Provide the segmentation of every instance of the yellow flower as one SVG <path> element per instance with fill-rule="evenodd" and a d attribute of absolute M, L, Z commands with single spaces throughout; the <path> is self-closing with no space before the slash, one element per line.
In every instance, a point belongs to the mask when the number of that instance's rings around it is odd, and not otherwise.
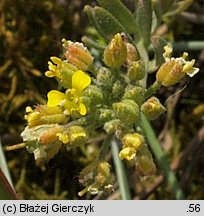
<path fill-rule="evenodd" d="M 52 62 L 50 61 L 48 61 L 48 67 L 49 71 L 46 71 L 45 74 L 47 77 L 60 77 L 60 70 L 59 70 L 62 64 L 62 60 L 59 58 L 55 57 L 51 57 Z"/>
<path fill-rule="evenodd" d="M 187 61 L 186 59 L 188 55 L 187 51 L 186 53 L 185 51 L 182 56 L 178 58 L 171 57 L 172 49 L 172 47 L 168 45 L 164 47 L 165 52 L 164 52 L 163 56 L 165 60 L 165 63 L 161 65 L 156 75 L 157 80 L 160 84 L 164 86 L 168 86 L 173 85 L 180 81 L 185 75 L 186 74 L 191 77 L 192 77 L 200 70 L 197 68 L 192 66 L 195 64 L 195 60 Z"/>
<path fill-rule="evenodd" d="M 131 160 L 135 157 L 136 153 L 136 149 L 133 147 L 125 147 L 120 151 L 119 156 L 121 160 L 125 159 L 129 161 L 130 160 Z"/>
<path fill-rule="evenodd" d="M 57 79 L 61 86 L 65 87 L 66 88 L 70 88 L 71 84 L 72 75 L 78 70 L 75 66 L 65 61 L 63 61 L 59 58 L 55 57 L 51 57 L 52 63 L 50 60 L 48 63 L 48 68 L 49 70 L 45 72 L 45 74 L 46 76 L 52 78 L 50 77 L 54 77 Z"/>
<path fill-rule="evenodd" d="M 127 134 L 122 138 L 122 142 L 124 146 L 128 147 L 132 147 L 136 149 L 137 151 L 144 143 L 144 137 L 141 135 L 137 133 L 132 133 L 134 134 Z"/>
<path fill-rule="evenodd" d="M 82 95 L 83 90 L 90 85 L 91 81 L 90 75 L 89 77 L 87 74 L 80 70 L 79 70 L 73 74 L 72 79 L 72 89 L 75 89 L 77 94 L 80 95 Z"/>
<path fill-rule="evenodd" d="M 171 45 L 167 45 L 165 46 L 164 47 L 164 51 L 163 56 L 166 62 L 167 61 L 170 59 L 170 58 L 173 51 L 173 49 Z"/>
<path fill-rule="evenodd" d="M 91 78 L 81 70 L 79 70 L 73 74 L 72 77 L 72 82 L 71 86 L 72 88 L 67 90 L 65 94 L 59 91 L 55 90 L 50 91 L 48 94 L 48 106 L 52 107 L 59 106 L 57 105 L 64 107 L 66 111 L 64 112 L 68 112 L 70 114 L 80 113 L 82 115 L 86 115 L 87 111 L 85 105 L 82 103 L 81 98 L 84 89 L 89 86 L 91 82 Z"/>
<path fill-rule="evenodd" d="M 135 134 L 126 134 L 122 139 L 123 147 L 119 154 L 119 156 L 121 160 L 125 159 L 127 160 L 131 160 L 135 157 L 138 150 L 139 149 L 144 145 L 144 140 L 143 136 L 137 133 L 133 133 Z"/>

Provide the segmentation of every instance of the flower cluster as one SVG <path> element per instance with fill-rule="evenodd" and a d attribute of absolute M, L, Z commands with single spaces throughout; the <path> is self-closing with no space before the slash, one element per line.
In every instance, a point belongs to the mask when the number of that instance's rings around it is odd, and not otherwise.
<path fill-rule="evenodd" d="M 25 117 L 29 124 L 21 134 L 29 152 L 34 153 L 36 159 L 43 159 L 48 160 L 56 154 L 62 145 L 66 145 L 70 148 L 85 144 L 92 135 L 102 130 L 107 137 L 113 136 L 121 142 L 122 147 L 118 157 L 122 160 L 132 161 L 136 166 L 139 174 L 143 176 L 153 174 L 156 168 L 152 157 L 141 129 L 140 117 L 142 112 L 150 121 L 156 118 L 165 112 L 165 108 L 150 90 L 154 87 L 147 89 L 141 84 L 141 80 L 145 77 L 146 71 L 145 63 L 140 57 L 135 46 L 129 43 L 123 34 L 117 33 L 104 50 L 102 66 L 99 68 L 94 65 L 94 59 L 84 44 L 63 40 L 65 60 L 53 56 L 48 63 L 49 70 L 45 73 L 47 77 L 53 77 L 58 81 L 61 91 L 57 90 L 51 90 L 47 95 L 48 100 L 46 105 L 40 105 L 33 109 L 27 106 L 27 113 Z M 103 149 L 108 149 L 102 145 L 101 151 L 95 161 L 86 167 L 82 171 L 79 177 L 81 183 L 86 188 L 79 193 L 80 196 L 87 192 L 95 194 L 102 190 L 112 190 L 112 181 L 111 168 L 104 155 Z M 171 58 L 172 48 L 166 45 L 163 56 L 166 62 L 161 65 L 156 75 L 156 87 L 172 85 L 176 83 L 186 74 L 192 76 L 198 72 L 197 68 L 193 67 L 195 60 L 187 61 L 187 52 L 181 58 Z"/>
<path fill-rule="evenodd" d="M 45 72 L 45 75 L 49 77 L 54 77 L 58 81 L 60 86 L 64 88 L 64 92 L 56 90 L 51 90 L 47 95 L 48 99 L 46 105 L 39 105 L 34 108 L 28 107 L 26 109 L 27 114 L 25 115 L 28 125 L 21 134 L 29 152 L 34 153 L 36 160 L 48 160 L 54 156 L 58 151 L 62 144 L 65 144 L 69 146 L 76 146 L 87 142 L 88 136 L 88 132 L 82 125 L 69 125 L 69 122 L 79 119 L 87 114 L 87 108 L 82 100 L 83 92 L 91 83 L 91 79 L 89 75 L 75 66 L 76 62 L 75 57 L 73 62 L 73 57 L 70 59 L 62 60 L 56 57 L 51 57 L 52 62 L 48 61 L 48 66 L 49 70 Z M 72 48 L 68 47 L 69 52 L 73 51 L 73 56 L 76 52 L 78 56 L 77 47 L 80 48 L 80 53 L 81 55 L 93 60 L 91 55 L 85 47 L 76 43 L 76 49 L 74 43 L 69 42 Z M 92 60 L 86 61 L 87 67 L 92 64 Z M 78 62 L 80 62 L 79 58 Z"/>

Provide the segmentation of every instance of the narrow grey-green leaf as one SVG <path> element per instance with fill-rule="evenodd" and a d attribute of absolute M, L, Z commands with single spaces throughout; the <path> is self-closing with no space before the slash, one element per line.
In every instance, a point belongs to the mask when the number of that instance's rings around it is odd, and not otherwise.
<path fill-rule="evenodd" d="M 153 21 L 152 26 L 152 33 L 153 31 L 153 30 L 157 29 L 156 28 L 157 27 L 161 24 L 162 18 L 162 13 L 161 2 L 159 1 L 157 1 L 153 3 L 152 6 L 153 14 L 153 18 L 152 23 Z M 155 28 L 153 27 L 154 25 L 154 21 L 156 24 L 156 27 Z"/>
<path fill-rule="evenodd" d="M 149 47 L 148 46 L 150 42 L 151 29 L 152 23 L 152 4 L 151 0 L 138 0 L 137 4 L 136 13 L 136 19 L 139 26 L 140 34 L 143 40 L 145 47 Z"/>
<path fill-rule="evenodd" d="M 86 5 L 84 8 L 84 10 L 87 14 L 90 22 L 93 26 L 103 38 L 106 38 L 106 36 L 102 30 L 101 32 L 101 29 L 98 23 L 95 18 L 95 12 L 93 7 Z"/>
<path fill-rule="evenodd" d="M 121 32 L 125 32 L 125 31 L 124 27 L 120 24 L 118 20 L 113 17 L 108 11 L 101 7 L 97 7 L 97 5 L 94 9 L 94 17 L 100 30 L 99 34 L 101 31 L 103 37 L 105 34 L 105 38 L 108 39 L 112 38 L 114 34 Z"/>
<path fill-rule="evenodd" d="M 136 33 L 138 30 L 138 26 L 136 21 L 133 15 L 132 14 L 124 4 L 119 0 L 97 0 L 97 1 L 100 5 L 101 6 L 111 13 L 123 26 L 125 28 L 126 32 L 131 34 L 132 33 Z"/>

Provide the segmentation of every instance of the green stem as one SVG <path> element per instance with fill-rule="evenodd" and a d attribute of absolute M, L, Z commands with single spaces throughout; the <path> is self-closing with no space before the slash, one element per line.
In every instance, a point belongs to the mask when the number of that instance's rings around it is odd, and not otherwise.
<path fill-rule="evenodd" d="M 119 142 L 116 138 L 112 138 L 111 144 L 113 159 L 115 165 L 117 178 L 118 180 L 121 194 L 121 198 L 124 200 L 130 200 L 131 198 L 128 183 L 126 174 L 124 164 L 120 159 L 119 156 L 119 149 L 118 144 L 119 146 Z"/>
<path fill-rule="evenodd" d="M 156 93 L 156 92 L 161 86 L 161 84 L 156 81 L 146 90 L 145 95 L 145 99 L 149 98 L 151 96 L 155 93 Z"/>
<path fill-rule="evenodd" d="M 93 64 L 88 68 L 88 72 L 89 70 L 96 78 L 98 71 L 98 70 Z"/>
<path fill-rule="evenodd" d="M 109 149 L 112 137 L 113 137 L 113 134 L 108 134 L 104 141 L 103 142 L 100 153 L 99 160 L 99 161 L 103 161 L 107 159 L 106 158 L 108 154 Z"/>
<path fill-rule="evenodd" d="M 160 166 L 164 173 L 164 175 L 167 181 L 172 188 L 173 190 L 174 195 L 176 199 L 183 199 L 185 198 L 183 193 L 179 185 L 176 177 L 174 173 L 170 168 L 168 163 L 165 157 L 165 155 L 155 134 L 153 129 L 152 129 L 151 125 L 144 115 L 142 113 L 141 115 L 141 125 L 147 139 L 149 143 L 149 145 L 157 160 Z"/>
<path fill-rule="evenodd" d="M 146 73 L 143 79 L 141 80 L 140 81 L 140 85 L 144 87 L 145 88 L 146 88 L 147 76 L 148 70 L 148 66 L 149 58 L 148 53 L 143 43 L 143 41 L 141 38 L 136 44 L 137 49 L 142 60 L 144 61 L 145 65 L 145 69 Z"/>
<path fill-rule="evenodd" d="M 94 48 L 101 51 L 104 51 L 106 47 L 102 45 L 97 42 L 96 42 L 90 38 L 86 36 L 83 36 L 82 39 L 81 39 L 84 44 L 89 47 Z"/>

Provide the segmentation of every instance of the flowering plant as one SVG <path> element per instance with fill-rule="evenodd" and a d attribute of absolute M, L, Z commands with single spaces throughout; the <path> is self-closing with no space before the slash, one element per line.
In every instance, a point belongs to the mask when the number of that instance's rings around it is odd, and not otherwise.
<path fill-rule="evenodd" d="M 200 70 L 194 66 L 195 60 L 186 60 L 188 55 L 186 52 L 179 58 L 170 57 L 173 51 L 171 45 L 158 39 L 157 42 L 152 42 L 155 54 L 154 68 L 156 72 L 156 81 L 150 86 L 146 85 L 148 73 L 151 69 L 148 53 L 151 42 L 151 37 L 157 26 L 155 20 L 159 23 L 163 17 L 155 12 L 161 2 L 138 0 L 135 11 L 136 17 L 129 11 L 121 1 L 117 0 L 110 1 L 106 0 L 97 0 L 101 7 L 94 7 L 86 6 L 85 8 L 90 20 L 98 31 L 107 41 L 107 45 L 102 48 L 103 57 L 100 63 L 95 64 L 94 57 L 84 44 L 63 39 L 64 59 L 52 56 L 48 64 L 49 70 L 44 74 L 48 77 L 54 77 L 58 82 L 61 90 L 51 90 L 47 95 L 48 99 L 46 105 L 37 105 L 34 110 L 30 107 L 26 108 L 27 113 L 25 117 L 28 123 L 21 135 L 29 152 L 34 154 L 36 160 L 44 161 L 53 157 L 63 145 L 71 149 L 85 144 L 101 130 L 105 137 L 98 156 L 86 167 L 82 170 L 79 176 L 79 181 L 85 188 L 78 194 L 82 196 L 87 192 L 94 195 L 103 190 L 113 191 L 113 178 L 110 165 L 107 160 L 106 154 L 111 143 L 113 149 L 116 145 L 120 150 L 116 156 L 120 159 L 135 164 L 139 175 L 143 176 L 152 175 L 157 169 L 148 145 L 151 141 L 146 134 L 147 130 L 144 125 L 149 124 L 147 120 L 154 120 L 165 112 L 165 108 L 154 95 L 157 90 L 163 86 L 167 87 L 175 84 L 181 80 L 186 74 L 192 77 Z M 150 145 L 157 159 L 161 151 L 160 147 L 156 150 Z M 180 11 L 188 1 L 183 1 L 177 7 Z M 90 46 L 94 44 L 84 37 L 83 42 Z M 168 16 L 167 11 L 164 15 Z"/>

